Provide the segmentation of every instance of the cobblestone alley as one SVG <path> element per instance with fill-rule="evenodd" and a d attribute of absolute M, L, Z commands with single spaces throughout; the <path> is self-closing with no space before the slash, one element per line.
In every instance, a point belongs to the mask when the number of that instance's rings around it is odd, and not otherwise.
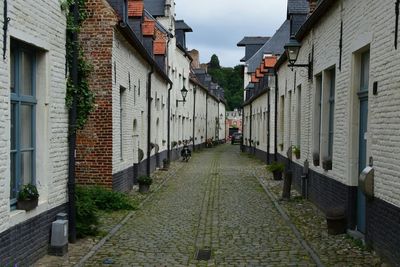
<path fill-rule="evenodd" d="M 256 173 L 266 172 L 263 164 L 239 151 L 239 146 L 224 145 L 196 153 L 189 163 L 177 163 L 186 165 L 173 177 L 133 216 L 91 257 L 82 264 L 86 266 L 101 266 L 105 265 L 118 266 L 310 266 L 323 265 L 317 252 L 302 239 L 302 235 L 293 228 L 275 206 L 271 190 L 268 195 L 260 184 Z M 322 258 L 326 265 L 346 266 L 381 265 L 380 260 L 368 252 L 363 250 L 340 237 L 339 241 L 326 242 L 329 248 L 334 243 L 339 246 L 347 244 L 342 256 L 330 253 Z M 211 259 L 207 261 L 198 259 L 198 249 L 211 250 Z"/>

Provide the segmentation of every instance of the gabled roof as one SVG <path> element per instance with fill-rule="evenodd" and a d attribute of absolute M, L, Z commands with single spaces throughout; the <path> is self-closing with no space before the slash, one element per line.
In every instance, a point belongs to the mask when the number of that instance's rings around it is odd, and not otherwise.
<path fill-rule="evenodd" d="M 165 0 L 144 0 L 145 9 L 149 11 L 152 16 L 156 17 L 163 16 L 165 15 L 164 10 L 165 12 Z"/>
<path fill-rule="evenodd" d="M 308 0 L 288 0 L 287 13 L 287 19 L 289 19 L 290 15 L 297 14 L 308 14 L 309 12 L 309 4 Z"/>
<path fill-rule="evenodd" d="M 193 32 L 192 28 L 185 23 L 184 20 L 176 20 L 175 23 L 175 30 L 182 30 L 186 32 Z"/>
<path fill-rule="evenodd" d="M 252 56 L 246 63 L 248 64 L 248 73 L 254 73 L 259 66 L 263 58 L 264 54 L 281 55 L 284 51 L 284 46 L 288 41 L 290 37 L 290 21 L 286 20 L 272 37 L 268 41 L 264 46 L 259 49 L 257 53 Z"/>
<path fill-rule="evenodd" d="M 262 45 L 266 43 L 270 38 L 271 37 L 264 37 L 258 36 L 256 37 L 245 37 L 236 45 L 239 47 L 245 47 L 247 45 Z"/>

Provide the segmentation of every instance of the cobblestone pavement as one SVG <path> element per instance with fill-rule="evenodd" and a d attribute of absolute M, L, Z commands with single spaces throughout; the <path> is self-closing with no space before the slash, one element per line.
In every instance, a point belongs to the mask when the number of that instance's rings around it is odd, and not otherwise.
<path fill-rule="evenodd" d="M 175 167 L 170 172 L 158 172 L 156 176 L 165 176 L 170 178 L 159 178 L 160 189 L 137 211 L 127 221 L 99 250 L 82 265 L 86 266 L 319 266 L 385 266 L 376 255 L 344 235 L 328 236 L 324 216 L 312 203 L 295 195 L 291 201 L 278 201 L 282 186 L 281 182 L 273 181 L 267 172 L 264 164 L 248 155 L 239 152 L 239 146 L 225 145 L 210 149 L 205 149 L 200 153 L 195 153 L 189 163 L 174 163 Z M 54 260 L 43 261 L 39 266 L 69 266 L 77 262 L 75 258 L 82 258 L 82 253 L 73 252 L 68 256 L 75 261 L 60 263 Z M 199 249 L 211 250 L 211 259 L 207 261 L 196 259 Z M 108 225 L 105 230 L 111 229 L 118 221 L 114 218 L 105 219 Z M 122 218 L 120 213 L 114 215 L 118 220 Z M 89 250 L 87 245 L 85 252 Z"/>
<path fill-rule="evenodd" d="M 254 167 L 261 165 L 257 161 L 240 155 L 238 146 L 225 145 L 197 153 L 186 166 L 133 217 L 84 265 L 89 266 L 101 266 L 108 262 L 115 266 L 311 266 L 315 264 L 276 209 L 253 174 Z M 210 249 L 212 253 L 210 261 L 197 261 L 196 256 L 197 249 Z"/>

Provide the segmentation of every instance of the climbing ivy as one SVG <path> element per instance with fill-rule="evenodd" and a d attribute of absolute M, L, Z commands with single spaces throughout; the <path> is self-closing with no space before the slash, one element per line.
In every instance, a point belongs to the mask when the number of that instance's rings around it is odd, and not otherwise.
<path fill-rule="evenodd" d="M 74 89 L 74 86 L 71 73 L 73 61 L 73 52 L 74 46 L 73 35 L 75 32 L 79 32 L 82 24 L 88 16 L 86 9 L 86 0 L 64 0 L 61 3 L 62 10 L 66 13 L 67 19 L 67 24 L 66 57 L 68 69 L 66 104 L 69 109 L 72 109 L 74 91 L 76 91 L 77 97 L 77 128 L 81 129 L 86 123 L 90 113 L 93 109 L 94 105 L 94 94 L 90 91 L 88 78 L 93 67 L 86 61 L 81 45 L 78 49 L 78 87 Z M 79 20 L 77 25 L 75 25 L 73 12 L 72 12 L 75 2 L 78 4 L 79 14 Z"/>

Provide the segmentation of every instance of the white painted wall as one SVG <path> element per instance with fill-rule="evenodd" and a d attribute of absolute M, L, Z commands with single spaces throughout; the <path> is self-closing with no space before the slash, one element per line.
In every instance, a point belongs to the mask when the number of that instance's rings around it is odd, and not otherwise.
<path fill-rule="evenodd" d="M 65 39 L 66 19 L 58 1 L 44 0 L 38 5 L 36 1 L 8 0 L 8 15 L 11 19 L 8 30 L 6 59 L 1 58 L 0 71 L 0 83 L 2 90 L 0 90 L 0 193 L 0 233 L 13 226 L 45 211 L 67 202 L 68 149 L 67 131 L 68 127 L 68 121 L 67 110 L 65 106 L 66 79 L 65 72 Z M 36 168 L 37 186 L 40 194 L 39 205 L 36 209 L 28 213 L 24 211 L 10 211 L 10 192 L 10 89 L 10 78 L 9 61 L 10 41 L 11 37 L 25 42 L 38 48 L 37 64 L 38 69 L 37 78 L 37 124 L 36 139 L 37 145 Z M 3 18 L 4 6 L 3 0 L 0 4 L 0 17 Z M 3 42 L 0 43 L 0 50 L 3 51 Z"/>

